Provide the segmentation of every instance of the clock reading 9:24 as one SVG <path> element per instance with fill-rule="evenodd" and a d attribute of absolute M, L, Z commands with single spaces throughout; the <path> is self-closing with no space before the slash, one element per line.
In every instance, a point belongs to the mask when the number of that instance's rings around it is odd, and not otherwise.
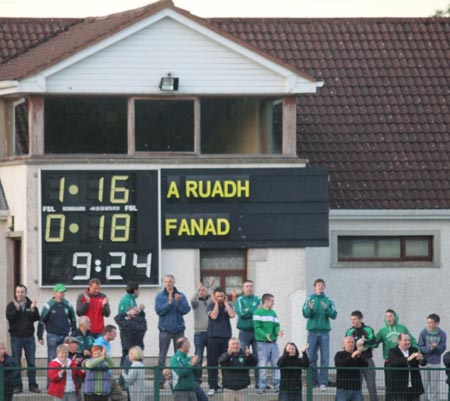
<path fill-rule="evenodd" d="M 76 170 L 46 170 L 41 172 L 41 223 L 42 285 L 51 285 L 55 282 L 64 281 L 68 284 L 80 285 L 94 277 L 101 279 L 104 284 L 114 286 L 135 279 L 144 280 L 144 284 L 153 284 L 155 278 L 150 274 L 159 264 L 159 197 L 158 175 L 156 170 L 90 171 Z"/>

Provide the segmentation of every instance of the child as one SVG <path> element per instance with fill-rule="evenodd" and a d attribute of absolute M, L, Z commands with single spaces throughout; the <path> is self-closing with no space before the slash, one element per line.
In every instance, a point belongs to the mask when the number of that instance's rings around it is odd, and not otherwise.
<path fill-rule="evenodd" d="M 92 358 L 85 361 L 86 370 L 83 386 L 84 401 L 108 401 L 111 391 L 111 369 L 114 365 L 105 348 L 99 345 L 94 345 L 91 349 Z"/>
<path fill-rule="evenodd" d="M 14 382 L 14 378 L 17 373 L 17 370 L 5 370 L 4 371 L 5 376 L 4 379 L 4 389 L 3 393 L 5 401 L 11 401 L 13 396 Z M 18 367 L 13 359 L 13 358 L 6 353 L 6 347 L 4 342 L 0 342 L 0 364 L 5 368 L 9 368 Z"/>
<path fill-rule="evenodd" d="M 67 345 L 62 344 L 56 347 L 56 358 L 49 362 L 48 376 L 49 380 L 48 394 L 53 396 L 56 401 L 64 400 L 65 401 L 76 401 L 79 388 L 79 383 L 83 376 L 83 371 L 77 368 L 76 362 L 68 358 L 69 352 Z"/>
<path fill-rule="evenodd" d="M 279 401 L 302 401 L 302 388 L 301 369 L 293 369 L 302 367 L 305 368 L 309 366 L 309 359 L 306 351 L 309 345 L 306 345 L 300 353 L 299 351 L 294 343 L 290 342 L 286 346 L 282 355 L 279 359 L 277 364 L 281 369 L 280 391 L 279 396 Z M 289 369 L 282 369 L 287 368 Z"/>
<path fill-rule="evenodd" d="M 128 373 L 122 370 L 122 376 L 127 384 L 130 398 L 131 401 L 146 401 L 145 382 L 145 372 L 143 362 L 143 353 L 142 348 L 138 346 L 135 346 L 129 349 L 128 355 L 131 365 L 128 369 Z"/>

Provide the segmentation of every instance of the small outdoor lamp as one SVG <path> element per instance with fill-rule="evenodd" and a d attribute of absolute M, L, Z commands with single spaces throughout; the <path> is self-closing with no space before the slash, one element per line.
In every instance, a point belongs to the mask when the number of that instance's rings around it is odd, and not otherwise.
<path fill-rule="evenodd" d="M 178 89 L 179 82 L 179 78 L 173 77 L 172 78 L 171 73 L 167 73 L 167 77 L 163 77 L 161 78 L 159 87 L 161 91 L 177 91 Z"/>

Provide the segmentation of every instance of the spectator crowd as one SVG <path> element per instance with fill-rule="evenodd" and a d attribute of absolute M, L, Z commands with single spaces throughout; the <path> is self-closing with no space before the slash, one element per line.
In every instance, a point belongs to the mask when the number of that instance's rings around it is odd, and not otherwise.
<path fill-rule="evenodd" d="M 277 340 L 284 335 L 275 308 L 275 296 L 269 293 L 255 295 L 253 281 L 243 282 L 241 295 L 230 301 L 223 288 L 217 287 L 210 293 L 202 282 L 189 300 L 175 285 L 175 277 L 169 274 L 163 278 L 163 289 L 155 297 L 155 311 L 158 318 L 159 367 L 171 366 L 159 375 L 159 388 L 171 388 L 175 401 L 204 401 L 222 391 L 224 401 L 244 401 L 251 381 L 249 372 L 254 371 L 256 392 L 276 392 L 280 401 L 302 401 L 302 369 L 312 367 L 312 384 L 321 391 L 331 385 L 336 387 L 336 401 L 362 401 L 362 380 L 365 380 L 371 401 L 378 401 L 375 364 L 373 360 L 373 350 L 381 345 L 384 362 L 384 397 L 386 401 L 418 401 L 422 395 L 424 401 L 439 401 L 439 368 L 442 362 L 450 369 L 450 353 L 446 353 L 446 333 L 439 327 L 440 317 L 432 312 L 426 319 L 426 326 L 416 339 L 405 325 L 399 323 L 399 317 L 393 309 L 386 310 L 384 326 L 376 332 L 363 322 L 363 313 L 357 309 L 350 314 L 350 327 L 343 335 L 343 349 L 335 354 L 336 380 L 332 383 L 329 378 L 331 321 L 337 318 L 335 303 L 325 294 L 325 281 L 319 278 L 314 282 L 313 291 L 306 299 L 302 308 L 303 317 L 307 319 L 308 343 L 301 347 L 288 341 L 280 353 Z M 56 399 L 67 401 L 108 401 L 144 401 L 146 397 L 143 357 L 144 338 L 148 329 L 145 306 L 138 303 L 139 283 L 129 282 L 114 318 L 116 326 L 104 322 L 111 314 L 109 299 L 101 290 L 100 280 L 93 278 L 85 290 L 77 296 L 75 309 L 66 298 L 66 287 L 61 283 L 54 285 L 54 296 L 44 304 L 40 313 L 36 302 L 27 297 L 27 288 L 23 285 L 16 286 L 14 299 L 7 305 L 6 312 L 11 340 L 11 356 L 6 351 L 6 344 L 0 341 L 0 364 L 6 367 L 20 367 L 23 352 L 27 363 L 28 391 L 41 393 L 36 379 L 35 360 L 35 325 L 37 321 L 37 341 L 47 346 L 48 372 L 47 392 Z M 4 399 L 8 401 L 23 391 L 21 370 L 5 370 Z M 111 342 L 115 340 L 119 332 L 122 351 L 120 362 L 121 375 L 119 384 L 112 376 Z M 191 342 L 185 335 L 184 316 L 192 311 L 194 319 L 194 356 L 189 356 Z M 208 395 L 201 388 L 202 369 L 207 366 Z M 233 338 L 231 322 L 236 317 L 239 337 Z M 175 351 L 168 364 L 167 358 L 171 342 Z M 419 370 L 422 365 L 435 369 Z"/>

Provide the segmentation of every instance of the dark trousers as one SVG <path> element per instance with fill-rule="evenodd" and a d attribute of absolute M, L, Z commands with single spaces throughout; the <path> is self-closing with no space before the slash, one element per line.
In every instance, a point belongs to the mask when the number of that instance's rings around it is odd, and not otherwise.
<path fill-rule="evenodd" d="M 208 337 L 207 353 L 208 373 L 208 384 L 210 389 L 216 390 L 219 388 L 218 381 L 218 369 L 217 369 L 219 357 L 224 353 L 227 352 L 228 346 L 228 338 L 216 337 Z"/>
<path fill-rule="evenodd" d="M 239 336 L 240 346 L 243 351 L 245 351 L 247 347 L 251 346 L 253 355 L 258 355 L 257 346 L 257 342 L 255 338 L 254 333 L 255 332 L 251 331 L 240 330 L 239 332 Z M 255 368 L 254 374 L 256 387 L 258 387 L 259 377 L 259 370 Z"/>
<path fill-rule="evenodd" d="M 12 336 L 11 339 L 12 352 L 12 356 L 18 367 L 22 366 L 21 365 L 21 360 L 22 350 L 24 350 L 26 360 L 28 369 L 27 370 L 29 391 L 38 387 L 36 380 L 35 361 L 35 357 L 36 347 L 35 340 L 34 336 L 26 337 L 20 337 Z M 22 390 L 23 388 L 22 380 L 21 375 L 21 370 L 18 370 L 15 376 L 14 381 L 14 388 Z"/>
<path fill-rule="evenodd" d="M 207 332 L 196 332 L 194 336 L 195 354 L 198 358 L 198 362 L 197 365 L 199 369 L 194 370 L 194 376 L 195 380 L 197 383 L 201 383 L 202 374 L 203 372 L 201 369 L 202 364 L 203 360 L 204 351 L 207 346 Z"/>
<path fill-rule="evenodd" d="M 393 384 L 394 386 L 392 375 L 393 375 L 393 371 L 388 369 L 384 369 L 385 381 L 385 401 L 393 401 Z M 385 360 L 384 366 L 385 368 L 389 368 L 390 366 L 389 362 Z"/>

